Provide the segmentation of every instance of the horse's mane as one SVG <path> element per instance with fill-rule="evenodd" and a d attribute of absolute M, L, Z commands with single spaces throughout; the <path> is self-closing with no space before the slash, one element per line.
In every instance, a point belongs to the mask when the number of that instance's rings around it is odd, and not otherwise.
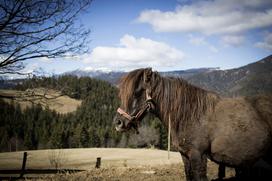
<path fill-rule="evenodd" d="M 177 130 L 181 122 L 186 125 L 200 120 L 201 116 L 209 110 L 213 110 L 214 106 L 220 97 L 213 93 L 190 84 L 186 81 L 180 78 L 166 77 L 161 77 L 158 72 L 153 72 L 151 86 L 151 95 L 152 99 L 154 99 L 156 106 L 160 113 L 160 118 L 165 121 L 168 121 L 169 115 Z M 143 80 L 144 69 L 138 69 L 129 73 L 121 79 L 119 86 L 120 90 L 120 94 L 119 95 L 121 99 L 122 105 L 126 107 L 132 103 L 134 90 L 136 90 L 141 80 Z"/>

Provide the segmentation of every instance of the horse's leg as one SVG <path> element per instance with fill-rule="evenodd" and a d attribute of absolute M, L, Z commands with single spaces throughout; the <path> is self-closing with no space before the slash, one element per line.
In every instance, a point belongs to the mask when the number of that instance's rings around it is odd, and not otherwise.
<path fill-rule="evenodd" d="M 225 177 L 225 170 L 226 168 L 224 164 L 219 164 L 218 175 L 218 179 L 221 180 Z"/>
<path fill-rule="evenodd" d="M 205 155 L 201 155 L 201 154 L 198 150 L 194 149 L 192 149 L 189 154 L 189 160 L 191 168 L 191 169 L 193 176 L 192 176 L 194 181 L 208 181 L 207 174 L 207 157 Z"/>
<path fill-rule="evenodd" d="M 201 180 L 206 180 L 204 181 L 208 180 L 207 177 L 207 159 L 206 155 L 202 155 L 201 160 L 200 167 L 201 165 L 200 170 L 200 174 Z"/>
<path fill-rule="evenodd" d="M 181 153 L 182 158 L 184 165 L 184 167 L 186 178 L 187 181 L 192 181 L 193 179 L 193 172 L 192 174 L 190 163 L 188 158 Z"/>

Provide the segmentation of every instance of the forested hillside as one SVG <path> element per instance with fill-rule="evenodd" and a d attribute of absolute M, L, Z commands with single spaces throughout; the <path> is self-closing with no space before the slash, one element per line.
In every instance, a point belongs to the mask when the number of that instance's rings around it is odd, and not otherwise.
<path fill-rule="evenodd" d="M 223 96 L 231 97 L 236 96 L 251 96 L 259 94 L 272 94 L 272 55 L 270 55 L 257 62 L 249 64 L 245 66 L 233 69 L 225 70 L 218 70 L 209 72 L 205 72 L 197 74 L 187 79 L 189 82 L 205 89 L 211 90 L 218 93 Z"/>
<path fill-rule="evenodd" d="M 35 78 L 26 80 L 15 88 L 19 90 L 25 90 L 40 87 L 53 89 L 61 91 L 65 95 L 69 95 L 70 97 L 82 100 L 82 104 L 75 112 L 66 114 L 60 114 L 47 108 L 43 109 L 40 105 L 34 105 L 23 110 L 16 104 L 9 104 L 0 99 L 0 133 L 1 141 L 0 145 L 1 151 L 10 151 L 30 149 L 61 148 L 99 147 L 144 147 L 155 146 L 159 148 L 165 148 L 166 144 L 166 135 L 163 127 L 158 120 L 152 118 L 144 120 L 138 136 L 134 133 L 121 134 L 115 131 L 112 125 L 113 118 L 119 105 L 119 100 L 117 96 L 118 89 L 107 82 L 84 77 L 80 78 L 73 76 L 62 76 L 61 77 Z"/>

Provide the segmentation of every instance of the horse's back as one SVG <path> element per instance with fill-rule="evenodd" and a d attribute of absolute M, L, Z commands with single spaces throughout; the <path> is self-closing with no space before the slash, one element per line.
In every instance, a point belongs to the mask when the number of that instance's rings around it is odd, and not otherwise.
<path fill-rule="evenodd" d="M 268 144 L 271 144 L 271 139 L 269 133 L 269 129 L 267 125 L 263 120 L 263 119 L 255 109 L 256 109 L 247 99 L 243 98 L 225 98 L 218 102 L 215 108 L 214 113 L 210 121 L 210 135 L 212 135 L 211 139 L 211 156 L 214 161 L 221 162 L 234 166 L 246 164 L 252 161 L 253 162 L 263 155 L 266 148 Z M 256 104 L 261 104 L 261 101 L 258 101 L 256 97 Z"/>
<path fill-rule="evenodd" d="M 272 134 L 272 94 L 270 95 L 261 95 L 250 97 L 246 97 L 246 100 L 251 104 L 262 119 L 263 120 L 268 124 Z"/>

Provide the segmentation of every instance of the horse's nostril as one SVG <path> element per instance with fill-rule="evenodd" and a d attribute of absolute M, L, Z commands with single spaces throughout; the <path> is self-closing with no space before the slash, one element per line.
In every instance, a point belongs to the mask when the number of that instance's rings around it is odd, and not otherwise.
<path fill-rule="evenodd" d="M 121 120 L 118 120 L 117 123 L 117 125 L 121 125 L 122 124 Z"/>

